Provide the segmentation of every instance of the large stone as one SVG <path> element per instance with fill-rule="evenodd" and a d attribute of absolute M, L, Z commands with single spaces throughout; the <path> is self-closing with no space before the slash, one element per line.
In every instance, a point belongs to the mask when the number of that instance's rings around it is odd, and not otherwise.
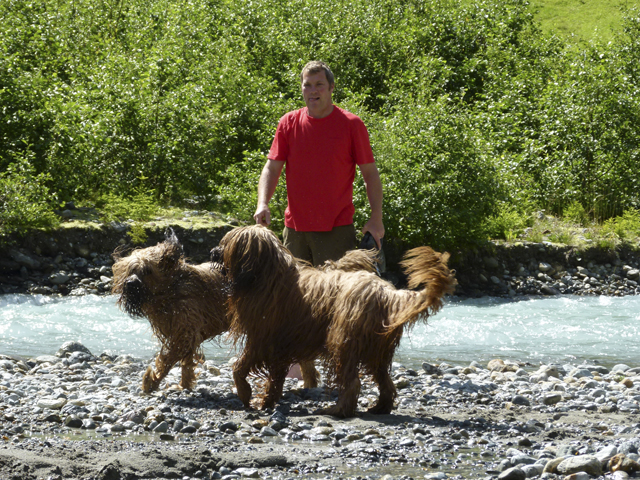
<path fill-rule="evenodd" d="M 64 272 L 58 272 L 54 274 L 52 274 L 49 278 L 49 280 L 52 284 L 57 285 L 62 285 L 66 283 L 70 280 L 71 276 L 68 274 Z"/>
<path fill-rule="evenodd" d="M 564 480 L 591 480 L 592 476 L 585 472 L 578 472 L 564 477 Z"/>
<path fill-rule="evenodd" d="M 549 263 L 545 262 L 540 262 L 538 266 L 538 270 L 541 272 L 549 274 L 553 269 L 553 268 Z"/>
<path fill-rule="evenodd" d="M 549 392 L 544 394 L 542 398 L 542 402 L 546 405 L 554 405 L 562 401 L 562 394 L 557 392 Z"/>
<path fill-rule="evenodd" d="M 628 457 L 623 454 L 617 454 L 611 458 L 610 463 L 610 467 L 612 472 L 623 471 L 630 474 L 635 472 L 640 471 L 640 464 L 636 461 Z"/>
<path fill-rule="evenodd" d="M 93 356 L 88 348 L 78 342 L 74 341 L 69 341 L 64 343 L 56 353 L 56 357 L 66 357 L 70 355 L 75 352 L 81 352 Z"/>
<path fill-rule="evenodd" d="M 540 289 L 540 290 L 542 294 L 551 296 L 560 295 L 560 291 L 550 286 L 545 284 Z"/>
<path fill-rule="evenodd" d="M 42 355 L 35 358 L 35 361 L 37 364 L 48 363 L 54 364 L 60 362 L 61 360 L 60 358 L 53 355 Z"/>
<path fill-rule="evenodd" d="M 40 269 L 41 265 L 39 261 L 27 255 L 16 250 L 9 251 L 9 257 L 20 265 L 26 267 L 30 269 Z"/>
<path fill-rule="evenodd" d="M 492 269 L 497 269 L 501 266 L 499 262 L 496 258 L 487 256 L 483 258 L 484 263 L 487 268 Z"/>
<path fill-rule="evenodd" d="M 615 445 L 608 445 L 610 446 L 606 446 L 594 454 L 601 462 L 607 461 L 612 457 L 618 453 L 617 448 Z"/>
<path fill-rule="evenodd" d="M 63 398 L 42 398 L 37 402 L 37 406 L 44 409 L 58 410 L 62 408 L 67 402 L 67 400 Z"/>
<path fill-rule="evenodd" d="M 574 368 L 569 374 L 569 376 L 575 378 L 591 377 L 594 375 L 588 369 L 580 367 L 576 368 Z"/>
<path fill-rule="evenodd" d="M 636 280 L 636 281 L 640 279 L 640 270 L 638 269 L 631 269 L 627 271 L 627 278 L 634 280 Z"/>
<path fill-rule="evenodd" d="M 69 415 L 64 421 L 64 425 L 71 428 L 81 428 L 83 425 L 83 421 L 75 415 Z"/>
<path fill-rule="evenodd" d="M 557 467 L 557 472 L 563 475 L 569 475 L 580 472 L 585 472 L 593 476 L 598 476 L 602 474 L 602 465 L 599 459 L 594 455 L 580 455 L 566 458 Z"/>
<path fill-rule="evenodd" d="M 526 480 L 526 475 L 523 470 L 518 467 L 513 467 L 504 471 L 498 476 L 498 480 Z"/>
<path fill-rule="evenodd" d="M 629 370 L 630 368 L 628 365 L 624 364 L 617 364 L 611 369 L 611 373 L 623 373 Z"/>
<path fill-rule="evenodd" d="M 491 371 L 501 371 L 505 366 L 505 362 L 501 359 L 493 359 L 488 362 L 487 369 Z"/>

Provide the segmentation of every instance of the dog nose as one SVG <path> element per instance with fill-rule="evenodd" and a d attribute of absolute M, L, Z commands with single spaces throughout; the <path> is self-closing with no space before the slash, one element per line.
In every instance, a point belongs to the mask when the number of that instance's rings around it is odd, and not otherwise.
<path fill-rule="evenodd" d="M 133 275 L 129 276 L 125 281 L 123 290 L 125 295 L 139 294 L 142 288 L 142 281 L 137 275 L 133 274 Z"/>

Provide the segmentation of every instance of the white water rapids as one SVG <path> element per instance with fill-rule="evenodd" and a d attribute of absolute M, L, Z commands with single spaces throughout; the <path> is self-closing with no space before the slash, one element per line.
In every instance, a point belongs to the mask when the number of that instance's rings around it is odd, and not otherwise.
<path fill-rule="evenodd" d="M 405 334 L 395 360 L 417 369 L 423 362 L 438 363 L 442 361 L 456 365 L 465 365 L 474 360 L 484 363 L 493 358 L 498 358 L 539 363 L 580 363 L 585 360 L 598 362 L 607 366 L 622 362 L 634 367 L 640 365 L 640 297 L 580 297 L 567 296 L 514 301 L 492 298 L 468 300 L 450 300 L 439 313 Z M 118 309 L 113 296 L 54 297 L 23 295 L 1 295 L 0 300 L 0 353 L 27 356 L 54 354 L 63 343 L 70 340 L 82 342 L 95 356 L 105 351 L 114 354 L 129 354 L 149 360 L 159 348 L 146 319 L 132 319 Z M 231 346 L 222 342 L 206 342 L 204 350 L 207 359 L 225 362 L 236 353 Z"/>

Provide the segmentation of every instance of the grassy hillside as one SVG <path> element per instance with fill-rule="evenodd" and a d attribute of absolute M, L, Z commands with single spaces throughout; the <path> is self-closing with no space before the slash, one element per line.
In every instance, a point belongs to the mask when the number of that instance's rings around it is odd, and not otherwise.
<path fill-rule="evenodd" d="M 543 31 L 556 33 L 565 39 L 569 39 L 573 36 L 576 41 L 582 42 L 597 38 L 605 42 L 611 40 L 615 32 L 621 29 L 622 9 L 640 5 L 640 0 L 531 0 L 531 6 L 536 14 L 536 18 L 541 24 Z"/>

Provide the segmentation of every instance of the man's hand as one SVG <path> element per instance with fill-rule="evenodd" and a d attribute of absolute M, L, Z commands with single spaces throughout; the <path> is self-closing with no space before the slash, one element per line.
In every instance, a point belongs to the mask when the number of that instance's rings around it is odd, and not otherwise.
<path fill-rule="evenodd" d="M 367 232 L 370 232 L 376 243 L 379 250 L 382 244 L 382 238 L 384 237 L 385 231 L 383 223 L 381 220 L 379 221 L 372 219 L 370 219 L 364 226 L 362 230 L 363 234 Z"/>
<path fill-rule="evenodd" d="M 266 205 L 261 206 L 259 205 L 254 215 L 254 218 L 257 224 L 263 225 L 265 226 L 269 226 L 271 222 L 270 208 Z"/>
<path fill-rule="evenodd" d="M 359 167 L 365 183 L 368 198 L 371 209 L 371 217 L 363 227 L 363 233 L 370 232 L 376 242 L 378 248 L 381 248 L 381 241 L 384 236 L 385 231 L 382 219 L 382 214 L 383 192 L 380 176 L 375 163 L 364 164 Z"/>
<path fill-rule="evenodd" d="M 257 224 L 269 226 L 271 222 L 271 213 L 268 205 L 274 193 L 283 167 L 285 162 L 283 161 L 267 160 L 267 161 L 262 171 L 258 186 L 258 199 L 257 208 L 254 217 Z"/>

